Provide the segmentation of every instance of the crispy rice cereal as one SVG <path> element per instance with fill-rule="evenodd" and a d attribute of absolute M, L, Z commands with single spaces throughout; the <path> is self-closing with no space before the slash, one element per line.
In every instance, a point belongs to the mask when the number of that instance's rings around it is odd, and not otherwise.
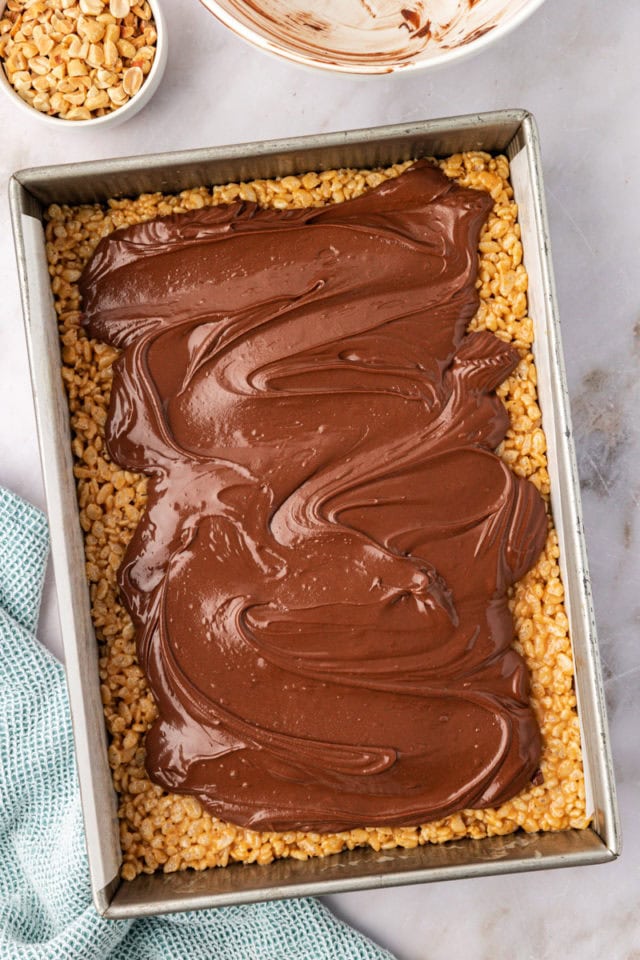
<path fill-rule="evenodd" d="M 146 477 L 121 470 L 110 462 L 103 440 L 116 349 L 86 337 L 80 325 L 79 276 L 99 239 L 115 229 L 163 215 L 243 199 L 282 209 L 345 201 L 402 172 L 408 163 L 377 171 L 335 170 L 295 177 L 188 190 L 174 196 L 155 194 L 75 208 L 52 205 L 47 212 L 47 252 L 62 346 L 62 372 L 70 407 L 78 497 L 94 623 L 99 646 L 102 699 L 110 737 L 109 758 L 118 795 L 124 878 L 133 879 L 138 873 L 224 866 L 235 861 L 266 864 L 279 857 L 305 859 L 368 845 L 376 850 L 506 834 L 521 829 L 530 833 L 588 826 L 571 651 L 559 569 L 557 536 L 550 517 L 546 548 L 535 568 L 513 589 L 510 601 L 515 620 L 515 646 L 525 657 L 532 679 L 532 701 L 543 733 L 542 781 L 497 809 L 465 810 L 444 819 L 415 827 L 359 829 L 329 835 L 299 832 L 259 833 L 224 823 L 204 812 L 197 798 L 169 794 L 151 783 L 145 773 L 144 735 L 156 715 L 154 701 L 136 659 L 133 625 L 118 598 L 115 575 L 128 542 L 146 505 Z M 523 360 L 498 392 L 509 411 L 512 425 L 499 453 L 514 471 L 534 483 L 549 504 L 545 438 L 537 401 L 536 372 L 531 351 L 533 325 L 527 314 L 527 282 L 507 159 L 469 152 L 439 162 L 445 173 L 463 185 L 489 191 L 495 203 L 479 241 L 481 306 L 469 329 L 487 329 L 519 348 Z"/>

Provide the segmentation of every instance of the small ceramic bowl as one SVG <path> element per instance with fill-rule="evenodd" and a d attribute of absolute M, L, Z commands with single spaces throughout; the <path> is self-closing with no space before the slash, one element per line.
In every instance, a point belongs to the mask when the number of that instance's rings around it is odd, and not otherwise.
<path fill-rule="evenodd" d="M 329 71 L 359 75 L 385 74 L 435 67 L 472 55 L 516 27 L 542 4 L 544 0 L 398 0 L 328 0 L 315 4 L 305 0 L 201 0 L 205 7 L 238 35 L 261 49 L 296 63 Z"/>
<path fill-rule="evenodd" d="M 159 86 L 167 63 L 167 29 L 165 20 L 158 0 L 148 0 L 153 16 L 157 35 L 155 56 L 152 65 L 139 90 L 122 106 L 102 116 L 86 120 L 70 120 L 57 116 L 53 116 L 40 112 L 20 97 L 9 81 L 2 65 L 0 63 L 0 87 L 18 109 L 32 117 L 36 117 L 51 127 L 76 129 L 113 127 L 131 118 L 147 104 Z M 3 14 L 8 0 L 0 0 L 0 19 Z"/>

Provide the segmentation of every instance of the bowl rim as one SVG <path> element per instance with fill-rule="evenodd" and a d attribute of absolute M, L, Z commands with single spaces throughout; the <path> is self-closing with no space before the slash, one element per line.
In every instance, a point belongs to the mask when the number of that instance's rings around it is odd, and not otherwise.
<path fill-rule="evenodd" d="M 250 27 L 240 24 L 235 15 L 224 8 L 220 0 L 200 0 L 201 4 L 226 27 L 243 40 L 280 59 L 327 73 L 335 73 L 350 76 L 386 76 L 445 66 L 479 51 L 493 42 L 508 34 L 541 7 L 545 0 L 525 0 L 523 6 L 505 22 L 499 23 L 485 33 L 468 43 L 457 46 L 432 59 L 413 60 L 393 66 L 382 64 L 378 66 L 349 64 L 338 64 L 317 60 L 312 56 L 293 50 Z"/>
<path fill-rule="evenodd" d="M 122 106 L 100 117 L 94 117 L 88 120 L 72 121 L 59 116 L 53 116 L 38 111 L 20 96 L 8 79 L 2 62 L 0 62 L 0 86 L 11 101 L 31 117 L 35 116 L 52 127 L 74 129 L 94 128 L 122 122 L 130 115 L 138 111 L 156 90 L 166 65 L 167 47 L 167 32 L 166 23 L 159 0 L 147 0 L 152 12 L 157 34 L 156 53 L 150 70 L 139 91 Z M 8 0 L 0 0 L 0 17 L 5 10 Z"/>

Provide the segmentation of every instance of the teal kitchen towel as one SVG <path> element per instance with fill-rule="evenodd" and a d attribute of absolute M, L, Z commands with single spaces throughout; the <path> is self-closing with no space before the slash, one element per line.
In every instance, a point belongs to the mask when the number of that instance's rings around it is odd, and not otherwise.
<path fill-rule="evenodd" d="M 41 512 L 0 487 L 0 959 L 5 960 L 193 960 L 357 960 L 390 960 L 390 955 L 335 918 L 315 899 L 291 900 L 139 920 L 111 921 L 102 919 L 92 906 L 79 795 L 74 763 L 71 725 L 63 668 L 34 637 L 48 549 L 47 524 Z"/>

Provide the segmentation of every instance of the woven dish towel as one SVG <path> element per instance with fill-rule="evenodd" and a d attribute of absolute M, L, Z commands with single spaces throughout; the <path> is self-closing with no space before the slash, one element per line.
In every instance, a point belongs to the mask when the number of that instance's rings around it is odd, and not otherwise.
<path fill-rule="evenodd" d="M 392 960 L 390 955 L 341 922 L 314 899 L 292 900 L 129 921 L 107 921 L 98 916 L 91 901 L 78 787 L 75 772 L 71 726 L 63 668 L 34 637 L 48 549 L 47 525 L 43 513 L 0 487 L 0 959 L 10 960 L 201 960 Z"/>

